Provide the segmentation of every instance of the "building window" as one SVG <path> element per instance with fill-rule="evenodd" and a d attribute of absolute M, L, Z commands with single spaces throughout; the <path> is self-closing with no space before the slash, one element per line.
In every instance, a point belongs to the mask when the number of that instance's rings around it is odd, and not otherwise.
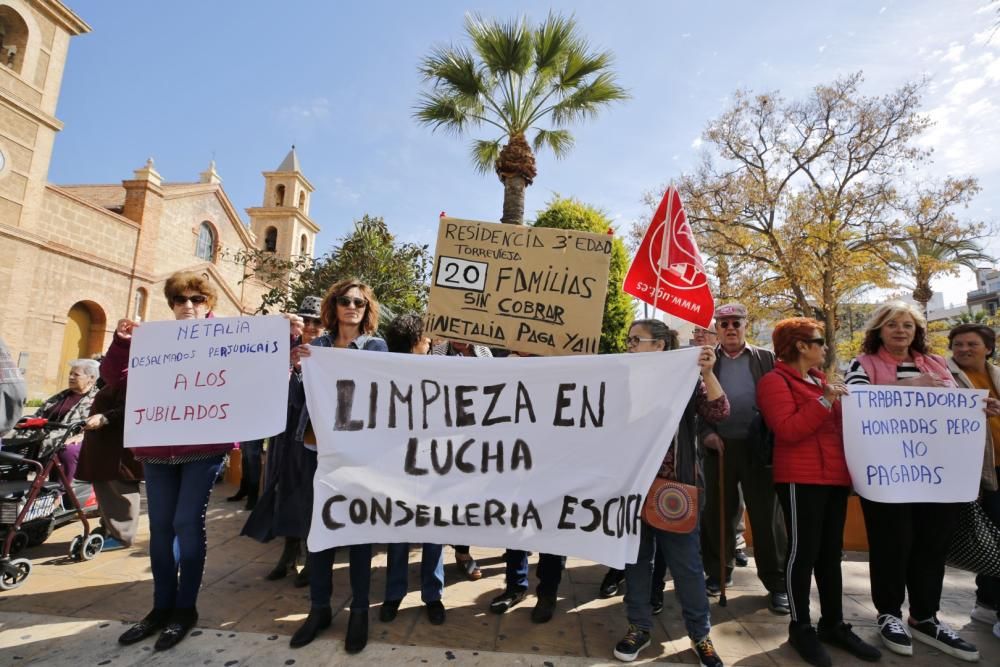
<path fill-rule="evenodd" d="M 147 289 L 140 287 L 136 289 L 134 300 L 134 306 L 133 319 L 138 322 L 144 321 L 146 318 L 146 310 L 148 299 Z"/>
<path fill-rule="evenodd" d="M 305 206 L 305 192 L 301 190 L 299 194 L 298 207 L 300 210 L 304 210 Z"/>
<path fill-rule="evenodd" d="M 196 250 L 196 256 L 206 261 L 213 261 L 216 244 L 216 240 L 214 231 L 208 222 L 204 222 L 200 225 Z"/>
<path fill-rule="evenodd" d="M 275 206 L 280 207 L 284 206 L 285 192 L 285 186 L 281 184 L 276 186 L 275 195 Z"/>
<path fill-rule="evenodd" d="M 23 66 L 28 38 L 28 32 L 27 25 L 21 16 L 10 7 L 5 5 L 0 5 L 0 66 L 4 66 L 20 74 Z"/>
<path fill-rule="evenodd" d="M 308 255 L 308 242 L 307 235 L 303 234 L 300 239 L 300 255 L 304 256 Z"/>
<path fill-rule="evenodd" d="M 277 244 L 277 229 L 274 227 L 270 227 L 265 231 L 264 250 L 270 252 L 276 252 Z"/>

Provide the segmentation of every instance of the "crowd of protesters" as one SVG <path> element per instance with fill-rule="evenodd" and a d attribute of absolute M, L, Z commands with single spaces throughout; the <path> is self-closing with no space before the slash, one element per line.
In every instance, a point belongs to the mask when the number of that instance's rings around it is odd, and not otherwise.
<path fill-rule="evenodd" d="M 623 592 L 628 628 L 612 651 L 619 660 L 631 662 L 651 643 L 652 616 L 661 612 L 668 570 L 691 644 L 702 666 L 723 665 L 711 638 L 710 597 L 721 595 L 747 557 L 740 543 L 744 506 L 752 532 L 756 573 L 767 592 L 760 604 L 775 614 L 789 616 L 789 643 L 809 665 L 833 664 L 825 645 L 836 646 L 867 662 L 881 659 L 881 650 L 864 641 L 843 618 L 841 560 L 851 480 L 844 451 L 840 400 L 859 384 L 987 389 L 981 502 L 989 518 L 1000 524 L 1000 370 L 988 361 L 995 355 L 996 337 L 991 327 L 975 324 L 957 325 L 948 336 L 951 360 L 929 352 L 926 319 L 916 307 L 894 300 L 877 308 L 867 323 L 862 347 L 841 381 L 825 376 L 828 342 L 822 323 L 804 316 L 782 320 L 773 327 L 772 351 L 747 343 L 748 311 L 741 303 L 719 306 L 712 327 L 694 329 L 700 375 L 675 434 L 662 434 L 667 451 L 656 476 L 699 487 L 702 505 L 695 529 L 681 534 L 643 523 L 637 562 L 608 572 L 595 594 L 607 598 Z M 99 370 L 95 362 L 74 361 L 67 389 L 48 400 L 39 413 L 57 421 L 74 417 L 88 420 L 83 445 L 63 453 L 80 478 L 95 482 L 106 545 L 131 546 L 139 513 L 140 480 L 145 480 L 150 530 L 149 555 L 154 584 L 152 609 L 118 639 L 125 646 L 158 634 L 154 649 L 167 650 L 182 640 L 198 620 L 197 600 L 206 558 L 206 506 L 231 442 L 124 449 L 121 436 L 129 347 L 136 322 L 121 319 Z M 242 533 L 260 542 L 283 539 L 279 560 L 264 578 L 272 582 L 291 576 L 295 586 L 309 586 L 309 614 L 290 640 L 292 648 L 307 645 L 332 623 L 334 548 L 313 552 L 304 549 L 311 523 L 317 445 L 305 399 L 300 362 L 316 346 L 376 352 L 490 357 L 491 349 L 459 341 L 430 341 L 418 313 L 403 313 L 380 328 L 380 306 L 370 286 L 354 279 L 333 284 L 324 296 L 307 296 L 289 318 L 292 339 L 286 430 L 267 440 L 265 469 L 261 470 L 262 441 L 242 444 L 243 479 L 234 501 L 246 499 L 250 513 Z M 885 503 L 862 499 L 869 551 L 873 620 L 883 647 L 899 655 L 913 655 L 913 639 L 968 662 L 980 659 L 977 648 L 938 619 L 946 557 L 961 503 Z M 347 652 L 358 653 L 367 646 L 373 544 L 346 546 L 351 598 L 345 641 Z M 217 294 L 204 276 L 182 272 L 169 277 L 163 291 L 176 319 L 211 318 Z M 446 622 L 443 545 L 421 544 L 419 592 L 430 624 Z M 409 544 L 389 544 L 380 622 L 392 622 L 408 590 Z M 554 613 L 566 555 L 539 554 L 533 623 L 548 623 Z M 527 598 L 529 552 L 507 549 L 505 583 L 488 608 L 500 615 Z M 678 335 L 658 320 L 636 320 L 627 334 L 629 354 L 677 349 Z M 1000 640 L 1000 578 L 979 575 L 972 619 L 990 624 Z M 452 546 L 459 569 L 471 581 L 483 576 L 469 546 Z M 810 591 L 814 578 L 820 605 L 818 621 L 810 614 Z M 909 615 L 904 622 L 903 602 L 909 598 Z M 760 445 L 773 437 L 773 450 Z"/>

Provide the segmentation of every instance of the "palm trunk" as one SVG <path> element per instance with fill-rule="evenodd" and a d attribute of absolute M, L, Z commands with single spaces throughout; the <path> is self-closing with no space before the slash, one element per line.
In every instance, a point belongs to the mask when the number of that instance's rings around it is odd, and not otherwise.
<path fill-rule="evenodd" d="M 503 215 L 501 219 L 502 223 L 507 224 L 524 225 L 524 203 L 526 184 L 525 179 L 521 176 L 514 174 L 508 174 L 503 181 L 504 186 Z"/>

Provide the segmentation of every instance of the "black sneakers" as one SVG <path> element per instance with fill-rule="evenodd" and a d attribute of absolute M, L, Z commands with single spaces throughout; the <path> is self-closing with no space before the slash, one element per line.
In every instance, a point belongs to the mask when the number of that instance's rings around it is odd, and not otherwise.
<path fill-rule="evenodd" d="M 493 599 L 490 604 L 490 609 L 493 613 L 502 614 L 520 602 L 523 601 L 526 595 L 526 591 L 518 589 L 508 589 Z"/>
<path fill-rule="evenodd" d="M 792 623 L 789 627 L 789 642 L 805 662 L 818 667 L 831 667 L 832 661 L 829 654 L 820 642 L 815 628 L 810 624 L 800 624 Z"/>
<path fill-rule="evenodd" d="M 880 628 L 880 634 L 883 644 L 891 651 L 900 655 L 912 656 L 913 651 L 910 636 L 901 619 L 890 614 L 882 614 L 877 617 L 877 622 Z"/>
<path fill-rule="evenodd" d="M 664 605 L 664 591 L 662 590 L 653 590 L 651 593 L 651 597 L 650 602 L 653 615 L 658 615 L 663 611 Z"/>
<path fill-rule="evenodd" d="M 784 592 L 770 592 L 767 597 L 768 601 L 768 609 L 773 613 L 780 615 L 790 615 L 790 608 L 787 594 Z"/>
<path fill-rule="evenodd" d="M 828 644 L 843 648 L 859 659 L 867 661 L 876 661 L 880 659 L 882 654 L 878 649 L 863 640 L 853 632 L 851 625 L 841 621 L 838 625 L 828 628 L 824 627 L 821 623 L 818 629 L 818 636 L 820 640 Z"/>
<path fill-rule="evenodd" d="M 624 638 L 616 644 L 614 651 L 614 656 L 618 659 L 624 662 L 631 662 L 635 660 L 639 652 L 650 645 L 650 634 L 647 630 L 642 630 L 630 624 Z"/>
<path fill-rule="evenodd" d="M 724 664 L 716 651 L 710 638 L 708 636 L 697 642 L 691 641 L 692 648 L 698 656 L 700 663 L 703 667 L 723 667 Z"/>
<path fill-rule="evenodd" d="M 610 568 L 603 578 L 599 588 L 599 596 L 602 598 L 609 598 L 618 595 L 625 582 L 625 577 L 624 570 Z"/>
<path fill-rule="evenodd" d="M 975 646 L 963 639 L 947 625 L 939 621 L 936 616 L 924 621 L 916 621 L 911 617 L 909 621 L 909 627 L 912 633 L 912 637 L 945 653 L 965 661 L 975 662 L 980 659 L 979 651 Z"/>
<path fill-rule="evenodd" d="M 720 595 L 721 589 L 720 583 L 718 577 L 710 576 L 706 578 L 705 584 L 707 596 L 716 596 Z M 731 575 L 727 575 L 725 584 L 727 588 L 733 586 L 733 580 Z"/>

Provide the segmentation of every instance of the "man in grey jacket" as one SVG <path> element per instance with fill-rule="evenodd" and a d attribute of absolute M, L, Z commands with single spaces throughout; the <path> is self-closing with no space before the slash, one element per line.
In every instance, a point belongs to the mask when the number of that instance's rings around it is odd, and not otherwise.
<path fill-rule="evenodd" d="M 744 305 L 734 303 L 721 306 L 715 313 L 718 341 L 715 372 L 730 402 L 730 416 L 716 425 L 703 424 L 700 431 L 705 449 L 706 506 L 702 518 L 701 534 L 703 562 L 707 574 L 706 587 L 710 595 L 719 593 L 721 560 L 726 562 L 726 585 L 730 583 L 734 564 L 735 538 L 739 521 L 738 510 L 741 489 L 750 518 L 758 577 L 768 590 L 768 607 L 773 613 L 788 614 L 789 610 L 784 573 L 784 560 L 787 538 L 774 487 L 771 468 L 753 456 L 751 426 L 756 410 L 756 385 L 763 375 L 773 369 L 775 362 L 774 353 L 746 343 L 747 310 Z M 720 543 L 719 457 L 723 453 L 725 504 L 724 508 L 725 544 Z"/>

